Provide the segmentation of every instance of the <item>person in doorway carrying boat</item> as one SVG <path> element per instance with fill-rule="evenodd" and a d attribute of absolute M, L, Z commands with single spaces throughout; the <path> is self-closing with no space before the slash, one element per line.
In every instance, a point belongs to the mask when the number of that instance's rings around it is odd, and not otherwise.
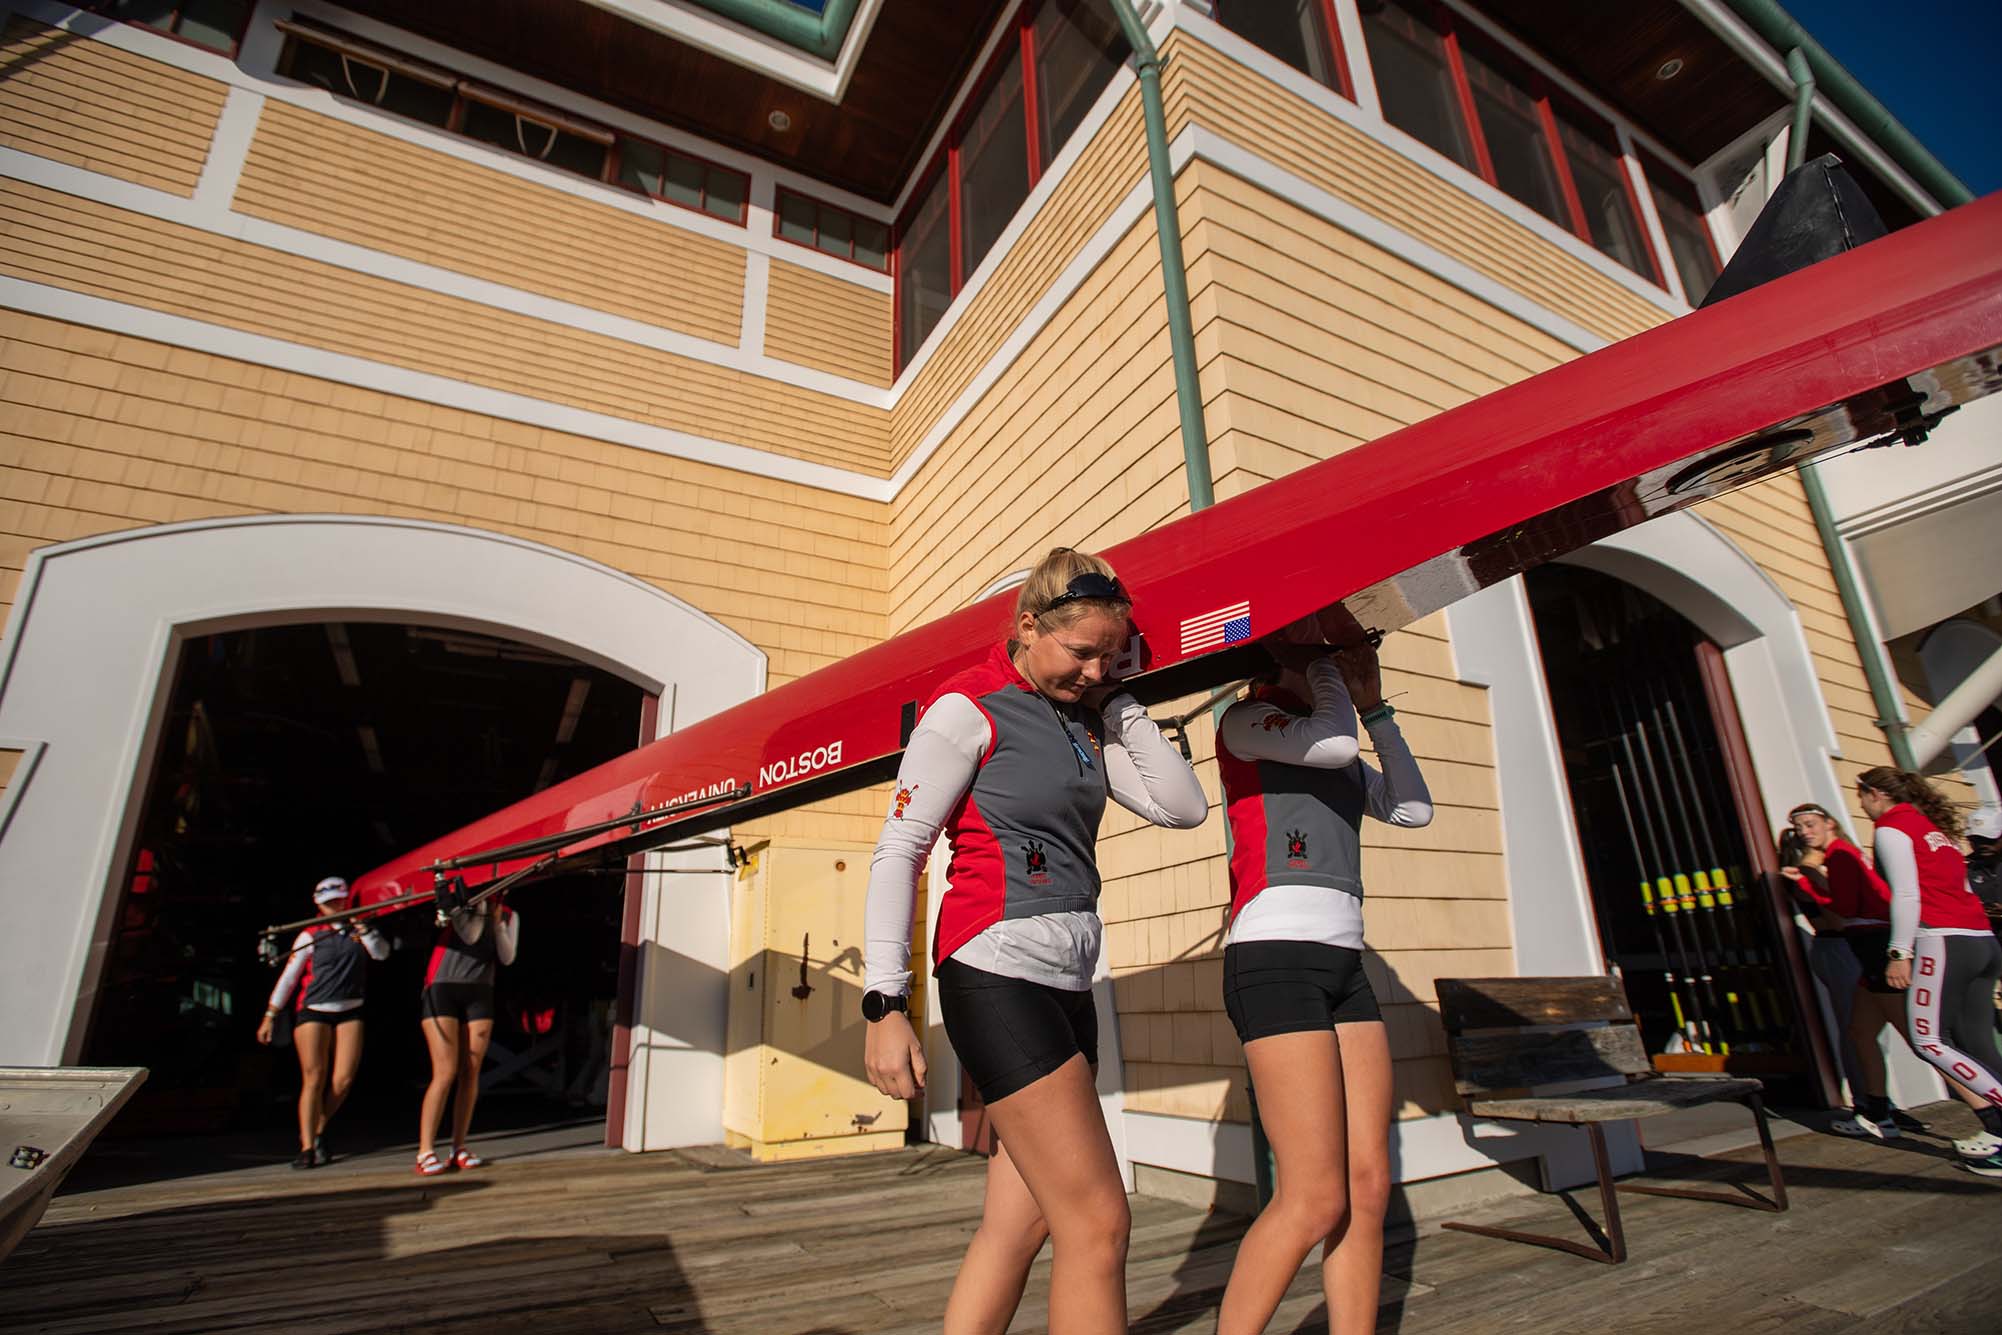
<path fill-rule="evenodd" d="M 367 961 L 387 958 L 388 941 L 367 924 L 351 919 L 308 926 L 296 936 L 255 1035 L 259 1044 L 273 1043 L 276 1020 L 291 1002 L 293 1041 L 302 1075 L 297 1115 L 300 1147 L 292 1167 L 307 1170 L 332 1161 L 325 1139 L 325 1128 L 350 1093 L 362 1055 Z M 329 916 L 348 907 L 350 888 L 342 877 L 326 877 L 314 889 L 316 911 Z"/>
<path fill-rule="evenodd" d="M 1382 691 L 1376 652 L 1345 612 L 1290 627 L 1266 643 L 1278 668 L 1224 714 L 1218 729 L 1218 761 L 1232 837 L 1230 926 L 1225 938 L 1223 1001 L 1244 1050 L 1261 1123 L 1275 1155 L 1276 1192 L 1241 1242 L 1219 1315 L 1218 1335 L 1263 1331 L 1313 1245 L 1323 1243 L 1322 1276 L 1330 1330 L 1338 1335 L 1375 1330 L 1388 1190 L 1393 1067 L 1385 1027 L 1363 965 L 1361 828 L 1364 817 L 1406 828 L 1424 827 L 1434 816 L 1430 793 Z M 1381 770 L 1359 758 L 1358 718 L 1369 734 Z"/>
<path fill-rule="evenodd" d="M 1780 869 L 1809 913 L 1815 935 L 1809 953 L 1810 970 L 1828 991 L 1840 1039 L 1838 1053 L 1854 1104 L 1851 1114 L 1832 1120 L 1829 1129 L 1840 1135 L 1894 1138 L 1904 1129 L 1925 1130 L 1926 1124 L 1891 1105 L 1882 1039 L 1887 1030 L 1901 1031 L 1902 996 L 1885 981 L 1890 935 L 1890 892 L 1832 815 L 1819 804 L 1804 803 L 1789 811 L 1789 830 L 1801 847 L 1798 864 Z"/>
<path fill-rule="evenodd" d="M 953 1049 L 985 1102 L 999 1142 L 987 1173 L 983 1215 L 953 1285 L 943 1326 L 948 1335 L 1006 1330 L 1042 1243 L 1053 1242 L 1050 1328 L 1105 1333 L 1126 1330 L 1124 1266 L 1130 1218 L 1122 1180 L 1093 1083 L 1099 1037 L 1092 988 L 1101 943 L 1095 841 L 1107 796 L 1155 825 L 1190 829 L 1206 818 L 1208 801 L 1189 765 L 1109 673 L 1128 641 L 1131 601 L 1104 560 L 1059 548 L 1038 563 L 1018 596 L 1010 640 L 979 665 L 947 679 L 928 704 L 903 756 L 893 804 L 873 856 L 866 912 L 866 1068 L 871 1083 L 886 1095 L 909 1100 L 924 1089 L 923 1047 L 907 1017 L 911 932 L 918 877 L 936 836 L 943 830 L 953 850 L 934 943 L 936 994 Z"/>
<path fill-rule="evenodd" d="M 431 1076 L 422 1101 L 415 1172 L 426 1176 L 483 1166 L 484 1161 L 466 1145 L 471 1117 L 478 1093 L 480 1073 L 491 1038 L 495 1012 L 495 982 L 498 966 L 512 964 L 517 953 L 521 918 L 495 896 L 476 907 L 452 912 L 449 924 L 441 928 L 427 970 L 421 1002 L 421 1025 L 431 1060 Z M 452 1155 L 447 1161 L 438 1158 L 433 1143 L 448 1098 L 452 1103 Z"/>
<path fill-rule="evenodd" d="M 1875 825 L 1874 850 L 1877 871 L 1891 888 L 1891 924 L 1886 983 L 1907 993 L 1907 1033 L 1914 1050 L 1945 1074 L 1961 1098 L 1975 1108 L 1983 1131 L 1955 1142 L 1964 1166 L 1982 1176 L 2002 1177 L 2002 1059 L 1993 1025 L 1993 997 L 2002 969 L 2002 946 L 1990 931 L 1981 903 L 1969 889 L 1966 858 L 1955 841 L 1962 830 L 1958 813 L 1924 777 L 1886 766 L 1864 771 L 1858 778 L 1858 801 Z"/>

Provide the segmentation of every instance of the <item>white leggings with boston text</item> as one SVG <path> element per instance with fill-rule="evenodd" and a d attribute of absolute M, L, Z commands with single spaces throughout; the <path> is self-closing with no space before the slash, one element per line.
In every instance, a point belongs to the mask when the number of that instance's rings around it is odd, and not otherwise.
<path fill-rule="evenodd" d="M 1915 940 L 1907 1012 L 1909 1034 L 1915 1050 L 1938 1069 L 1991 1104 L 2002 1108 L 2002 1056 L 1996 1045 L 1994 997 L 1998 977 L 2002 977 L 2002 946 L 1993 935 L 1945 935 L 1920 931 Z"/>

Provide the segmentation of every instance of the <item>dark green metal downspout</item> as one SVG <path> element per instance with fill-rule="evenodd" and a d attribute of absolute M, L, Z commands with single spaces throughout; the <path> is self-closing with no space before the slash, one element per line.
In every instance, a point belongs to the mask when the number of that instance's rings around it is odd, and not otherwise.
<path fill-rule="evenodd" d="M 1191 512 L 1203 510 L 1214 502 L 1207 439 L 1196 363 L 1186 275 L 1160 82 L 1161 57 L 1129 0 L 1109 0 L 1133 52 L 1141 90 L 1150 175 L 1161 258 L 1171 349 Z"/>
<path fill-rule="evenodd" d="M 1839 532 L 1823 482 L 1813 464 L 1799 469 L 1802 486 L 1859 654 L 1877 715 L 1875 723 L 1885 734 L 1895 765 L 1904 771 L 1916 769 L 1891 666 L 1877 634 L 1847 548 Z M 1788 170 L 1793 171 L 1805 162 L 1808 124 L 1817 81 L 1805 50 L 1795 46 L 1787 51 L 1787 69 L 1795 85 L 1795 102 L 1789 143 Z"/>
<path fill-rule="evenodd" d="M 1949 170 L 1792 17 L 1774 0 L 1724 0 L 1725 4 L 1776 52 L 1800 51 L 1829 102 L 1844 113 L 1868 139 L 1879 146 L 1945 209 L 1972 201 L 1970 189 Z"/>

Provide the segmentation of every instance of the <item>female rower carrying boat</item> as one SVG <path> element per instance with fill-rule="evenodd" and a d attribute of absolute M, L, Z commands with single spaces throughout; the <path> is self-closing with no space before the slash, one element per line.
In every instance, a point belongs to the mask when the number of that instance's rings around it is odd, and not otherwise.
<path fill-rule="evenodd" d="M 866 918 L 867 1073 L 874 1087 L 893 1098 L 915 1098 L 925 1083 L 922 1044 L 906 1016 L 916 881 L 937 834 L 944 830 L 953 850 L 935 939 L 936 993 L 949 1039 L 987 1106 L 999 1142 L 987 1174 L 983 1216 L 954 1283 L 943 1325 L 949 1335 L 1006 1330 L 1045 1238 L 1054 1244 L 1049 1328 L 1072 1333 L 1126 1330 L 1124 1266 L 1130 1220 L 1121 1177 L 1094 1086 L 1098 1039 L 1092 984 L 1101 941 L 1095 839 L 1107 796 L 1156 825 L 1189 829 L 1204 820 L 1208 802 L 1191 769 L 1131 695 L 1117 691 L 1109 671 L 1128 641 L 1130 601 L 1105 561 L 1061 547 L 1039 562 L 1018 596 L 1011 641 L 940 686 L 913 733 L 899 770 L 895 800 L 872 859 Z"/>
<path fill-rule="evenodd" d="M 1965 1167 L 1984 1176 L 2002 1177 L 2002 1051 L 1998 1051 L 1994 1021 L 1995 987 L 2002 974 L 2002 946 L 1990 931 L 1981 903 L 1968 888 L 1966 858 L 1955 842 L 1961 829 L 1958 813 L 1924 777 L 1886 766 L 1864 771 L 1858 778 L 1858 800 L 1875 825 L 1875 867 L 1891 888 L 1891 929 L 1885 981 L 1908 994 L 1907 1033 L 1914 1050 L 1945 1074 L 1959 1096 L 1975 1108 L 1983 1132 L 1955 1142 Z"/>
<path fill-rule="evenodd" d="M 1241 1242 L 1219 1315 L 1218 1335 L 1263 1331 L 1313 1244 L 1324 1243 L 1322 1278 L 1331 1333 L 1345 1335 L 1375 1330 L 1389 1178 L 1392 1058 L 1377 1003 L 1364 971 L 1360 826 L 1364 816 L 1407 828 L 1427 826 L 1434 814 L 1427 786 L 1382 694 L 1376 652 L 1343 612 L 1331 635 L 1310 620 L 1267 642 L 1279 670 L 1226 712 L 1218 727 L 1218 761 L 1232 837 L 1230 926 L 1224 942 L 1224 1002 L 1245 1052 L 1260 1121 L 1276 1157 L 1276 1192 Z M 1358 711 L 1382 766 L 1381 772 L 1359 759 Z M 1337 640 L 1343 648 L 1293 643 L 1294 639 Z"/>
<path fill-rule="evenodd" d="M 352 920 L 308 926 L 294 940 L 289 958 L 271 994 L 255 1037 L 261 1045 L 273 1042 L 275 1019 L 290 1001 L 294 1006 L 293 1041 L 302 1073 L 298 1105 L 299 1152 L 292 1165 L 296 1169 L 310 1169 L 332 1161 L 324 1139 L 325 1128 L 351 1091 L 362 1053 L 367 959 L 386 959 L 389 943 L 371 927 Z M 314 901 L 317 912 L 328 916 L 348 907 L 349 884 L 341 877 L 326 877 L 315 886 Z"/>
<path fill-rule="evenodd" d="M 485 1162 L 466 1146 L 470 1122 L 479 1087 L 480 1072 L 491 1039 L 497 969 L 515 960 L 521 918 L 494 896 L 477 908 L 455 911 L 440 932 L 427 969 L 420 1007 L 421 1023 L 433 1070 L 421 1104 L 416 1174 L 430 1176 L 454 1169 L 480 1168 Z M 452 1156 L 440 1161 L 433 1142 L 447 1100 L 452 1100 Z"/>

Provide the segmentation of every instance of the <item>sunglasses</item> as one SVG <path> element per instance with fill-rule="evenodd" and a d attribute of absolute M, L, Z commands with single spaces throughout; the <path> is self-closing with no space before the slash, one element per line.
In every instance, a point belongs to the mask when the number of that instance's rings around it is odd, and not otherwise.
<path fill-rule="evenodd" d="M 1073 577 L 1063 593 L 1050 600 L 1043 610 L 1044 615 L 1069 603 L 1082 600 L 1132 602 L 1117 579 L 1092 571 L 1088 571 Z"/>

